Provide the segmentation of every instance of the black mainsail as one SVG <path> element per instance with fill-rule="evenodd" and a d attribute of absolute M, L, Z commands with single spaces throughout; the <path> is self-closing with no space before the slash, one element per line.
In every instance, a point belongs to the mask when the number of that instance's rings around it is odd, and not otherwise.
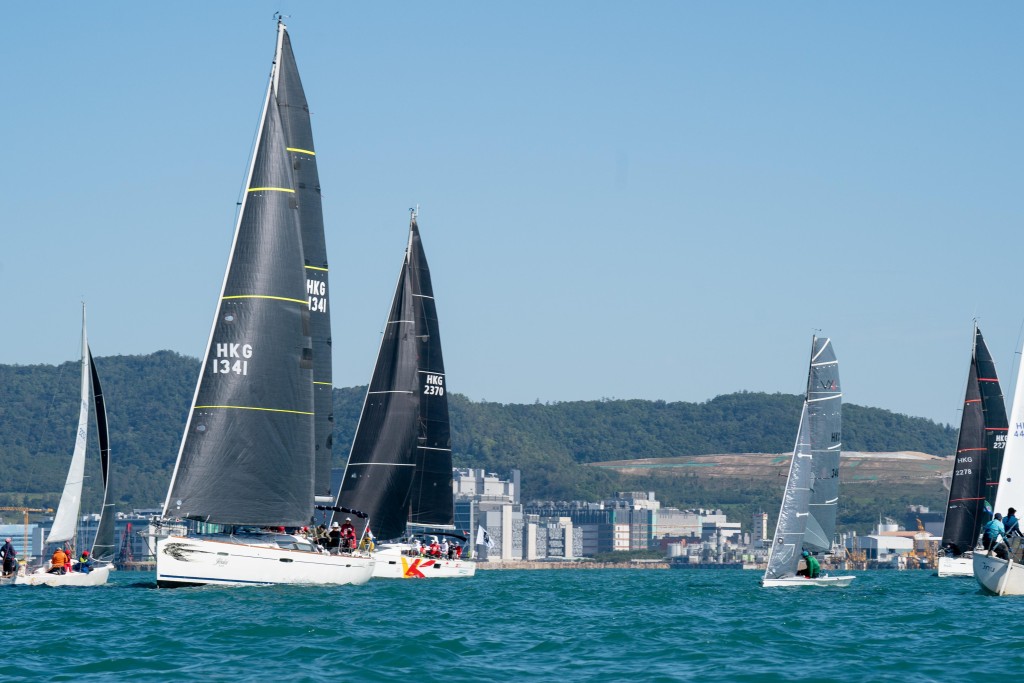
<path fill-rule="evenodd" d="M 313 374 L 315 425 L 315 495 L 324 502 L 330 501 L 333 434 L 334 425 L 331 341 L 331 325 L 328 290 L 328 264 L 320 185 L 309 110 L 287 31 L 282 29 L 282 39 L 278 55 L 275 88 L 287 152 L 291 163 L 301 229 L 306 279 L 306 293 L 309 303 L 313 358 Z"/>
<path fill-rule="evenodd" d="M 104 398 L 97 368 L 90 348 L 87 347 L 88 361 L 91 375 L 94 404 L 94 409 L 100 453 L 101 471 L 104 492 L 100 518 L 91 553 L 93 560 L 100 562 L 112 562 L 115 554 L 114 536 L 115 508 L 113 501 L 110 460 L 109 431 Z"/>
<path fill-rule="evenodd" d="M 830 550 L 835 527 L 839 479 L 839 463 L 841 447 L 841 389 L 839 381 L 838 364 L 830 338 L 813 337 L 805 398 L 792 459 L 764 579 L 777 579 L 795 576 L 802 549 L 817 552 Z"/>
<path fill-rule="evenodd" d="M 975 325 L 972 354 L 954 465 L 951 481 L 941 544 L 955 556 L 974 549 L 982 525 L 993 513 L 1008 423 L 1003 398 L 992 358 L 979 328 Z"/>
<path fill-rule="evenodd" d="M 402 536 L 408 523 L 439 528 L 450 527 L 454 520 L 450 431 L 445 376 L 438 321 L 429 270 L 414 212 L 411 218 L 408 244 L 391 309 L 338 496 L 338 505 L 361 510 L 369 515 L 369 524 L 378 538 L 389 539 Z"/>
<path fill-rule="evenodd" d="M 164 516 L 191 518 L 219 524 L 300 526 L 310 519 L 314 497 L 313 353 L 311 348 L 309 303 L 293 170 L 272 80 L 267 91 L 257 140 L 216 315 L 164 509 Z M 278 56 L 286 34 L 282 25 L 278 33 Z"/>

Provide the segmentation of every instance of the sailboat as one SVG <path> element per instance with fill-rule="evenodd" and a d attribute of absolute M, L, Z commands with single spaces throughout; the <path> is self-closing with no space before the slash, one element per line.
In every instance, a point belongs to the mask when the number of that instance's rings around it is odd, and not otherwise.
<path fill-rule="evenodd" d="M 454 533 L 451 444 L 446 381 L 433 289 L 415 211 L 411 212 L 408 242 L 389 316 L 339 491 L 337 505 L 366 512 L 369 526 L 379 539 L 392 539 L 377 545 L 375 577 L 395 578 L 466 577 L 475 575 L 475 563 L 469 559 L 425 556 L 418 554 L 421 539 L 406 534 L 411 530 L 433 530 L 433 536 L 447 536 L 461 545 L 469 539 Z"/>
<path fill-rule="evenodd" d="M 1010 506 L 1020 506 L 1024 495 L 1024 363 L 1020 364 L 1018 371 L 1010 418 L 997 479 L 998 485 L 993 504 L 993 513 L 997 511 L 1005 514 Z M 990 552 L 976 549 L 972 559 L 972 573 L 984 590 L 999 595 L 1024 595 L 1024 562 L 1021 555 L 1021 538 L 1010 538 L 1011 560 L 1005 560 Z"/>
<path fill-rule="evenodd" d="M 822 575 L 812 579 L 796 574 L 804 550 L 813 553 L 830 551 L 835 528 L 838 495 L 841 442 L 841 391 L 836 356 L 830 339 L 814 336 L 812 340 L 812 347 L 806 392 L 788 477 L 767 566 L 762 582 L 763 587 L 806 586 L 848 586 L 855 577 Z"/>
<path fill-rule="evenodd" d="M 375 561 L 368 553 L 332 554 L 323 551 L 300 531 L 310 522 L 318 496 L 329 492 L 329 471 L 325 477 L 316 456 L 326 449 L 329 468 L 329 427 L 330 365 L 315 356 L 329 354 L 329 318 L 313 316 L 327 313 L 327 272 L 315 155 L 305 99 L 287 30 L 278 20 L 275 56 L 218 306 L 163 511 L 164 520 L 189 520 L 193 533 L 170 535 L 156 542 L 157 586 L 295 584 L 364 584 L 370 579 Z"/>
<path fill-rule="evenodd" d="M 937 572 L 939 577 L 969 577 L 974 575 L 973 554 L 982 524 L 992 516 L 984 508 L 995 503 L 1007 429 L 1005 406 L 992 358 L 979 328 L 975 324 L 971 359 L 955 459 L 952 474 L 941 543 L 943 554 L 938 557 Z"/>
<path fill-rule="evenodd" d="M 63 492 L 50 530 L 45 542 L 47 546 L 59 544 L 67 545 L 72 554 L 77 533 L 85 471 L 88 438 L 90 393 L 93 398 L 94 412 L 100 449 L 101 469 L 104 492 L 99 524 L 90 554 L 92 558 L 90 572 L 72 571 L 65 574 L 49 573 L 49 562 L 29 573 L 19 573 L 14 580 L 15 585 L 93 586 L 106 584 L 113 568 L 114 549 L 114 508 L 111 488 L 109 434 L 104 400 L 97 370 L 87 339 L 85 304 L 82 313 L 81 367 L 80 380 L 80 411 L 76 441 Z"/>

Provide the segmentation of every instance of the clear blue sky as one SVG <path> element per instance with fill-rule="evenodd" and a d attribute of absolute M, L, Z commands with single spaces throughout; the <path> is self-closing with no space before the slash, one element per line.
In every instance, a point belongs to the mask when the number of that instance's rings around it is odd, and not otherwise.
<path fill-rule="evenodd" d="M 1017 295 L 1022 237 L 1024 7 L 1021 3 L 599 2 L 255 2 L 204 3 L 7 3 L 0 86 L 4 90 L 0 270 L 1 363 L 60 363 L 77 357 L 79 300 L 88 301 L 92 348 L 97 356 L 172 350 L 198 357 L 205 348 L 232 236 L 235 211 L 274 49 L 274 10 L 285 12 L 314 120 L 330 253 L 336 386 L 367 383 L 406 241 L 408 208 L 417 204 L 438 303 L 449 388 L 477 400 L 523 403 L 609 397 L 701 401 L 737 390 L 802 392 L 812 332 L 817 329 L 835 339 L 846 401 L 957 424 L 975 316 L 990 343 L 1007 397 L 1011 396 L 1024 306 Z"/>

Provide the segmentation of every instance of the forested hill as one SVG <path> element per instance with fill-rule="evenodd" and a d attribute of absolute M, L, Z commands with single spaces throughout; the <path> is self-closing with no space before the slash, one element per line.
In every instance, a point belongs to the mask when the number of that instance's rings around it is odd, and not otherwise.
<path fill-rule="evenodd" d="M 450 399 L 455 464 L 505 474 L 514 467 L 522 470 L 523 498 L 600 499 L 622 488 L 615 475 L 581 466 L 588 462 L 707 453 L 790 452 L 800 412 L 800 397 L 781 394 L 743 393 L 721 396 L 702 403 L 631 400 L 606 400 L 523 405 L 475 402 L 455 393 Z M 165 350 L 146 356 L 101 357 L 96 359 L 108 407 L 118 502 L 122 508 L 162 505 L 194 388 L 199 361 Z M 55 506 L 65 479 L 77 424 L 78 363 L 0 367 L 0 505 Z M 866 451 L 912 450 L 947 456 L 954 451 L 956 431 L 953 427 L 872 408 L 846 405 L 844 409 L 844 449 Z M 365 386 L 335 390 L 336 464 L 343 465 L 361 408 Z M 84 511 L 96 510 L 99 494 L 87 483 Z M 92 439 L 89 470 L 91 482 L 99 479 Z"/>

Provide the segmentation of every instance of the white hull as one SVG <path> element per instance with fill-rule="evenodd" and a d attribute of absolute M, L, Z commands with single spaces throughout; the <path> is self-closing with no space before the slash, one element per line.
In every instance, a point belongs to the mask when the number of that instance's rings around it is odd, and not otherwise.
<path fill-rule="evenodd" d="M 941 556 L 938 558 L 937 575 L 942 578 L 951 577 L 974 577 L 974 569 L 971 552 L 966 554 L 956 557 Z"/>
<path fill-rule="evenodd" d="M 19 573 L 14 579 L 14 585 L 47 586 L 57 587 L 64 586 L 97 586 L 106 584 L 110 573 L 114 568 L 110 565 L 101 565 L 87 573 L 79 572 L 71 572 L 64 574 L 50 574 L 44 566 L 31 573 Z"/>
<path fill-rule="evenodd" d="M 252 538 L 220 535 L 201 537 L 170 536 L 157 542 L 157 586 L 164 587 L 203 585 L 248 585 L 293 584 L 325 585 L 366 584 L 371 577 L 375 563 L 373 557 L 360 553 L 335 555 L 304 549 L 311 547 L 305 539 L 283 535 L 265 535 Z"/>
<path fill-rule="evenodd" d="M 471 577 L 475 575 L 476 564 L 473 560 L 461 559 L 450 560 L 405 554 L 414 546 L 408 544 L 396 543 L 378 546 L 375 556 L 376 562 L 373 573 L 373 578 L 442 578 Z"/>
<path fill-rule="evenodd" d="M 974 575 L 978 582 L 986 591 L 999 595 L 1024 595 L 1024 566 L 1017 563 L 1011 563 L 996 556 L 979 551 L 974 553 L 973 563 Z"/>
<path fill-rule="evenodd" d="M 856 577 L 852 576 L 834 576 L 822 575 L 813 579 L 801 576 L 781 578 L 779 579 L 762 579 L 762 587 L 798 587 L 807 586 L 830 587 L 844 587 L 849 586 Z"/>

